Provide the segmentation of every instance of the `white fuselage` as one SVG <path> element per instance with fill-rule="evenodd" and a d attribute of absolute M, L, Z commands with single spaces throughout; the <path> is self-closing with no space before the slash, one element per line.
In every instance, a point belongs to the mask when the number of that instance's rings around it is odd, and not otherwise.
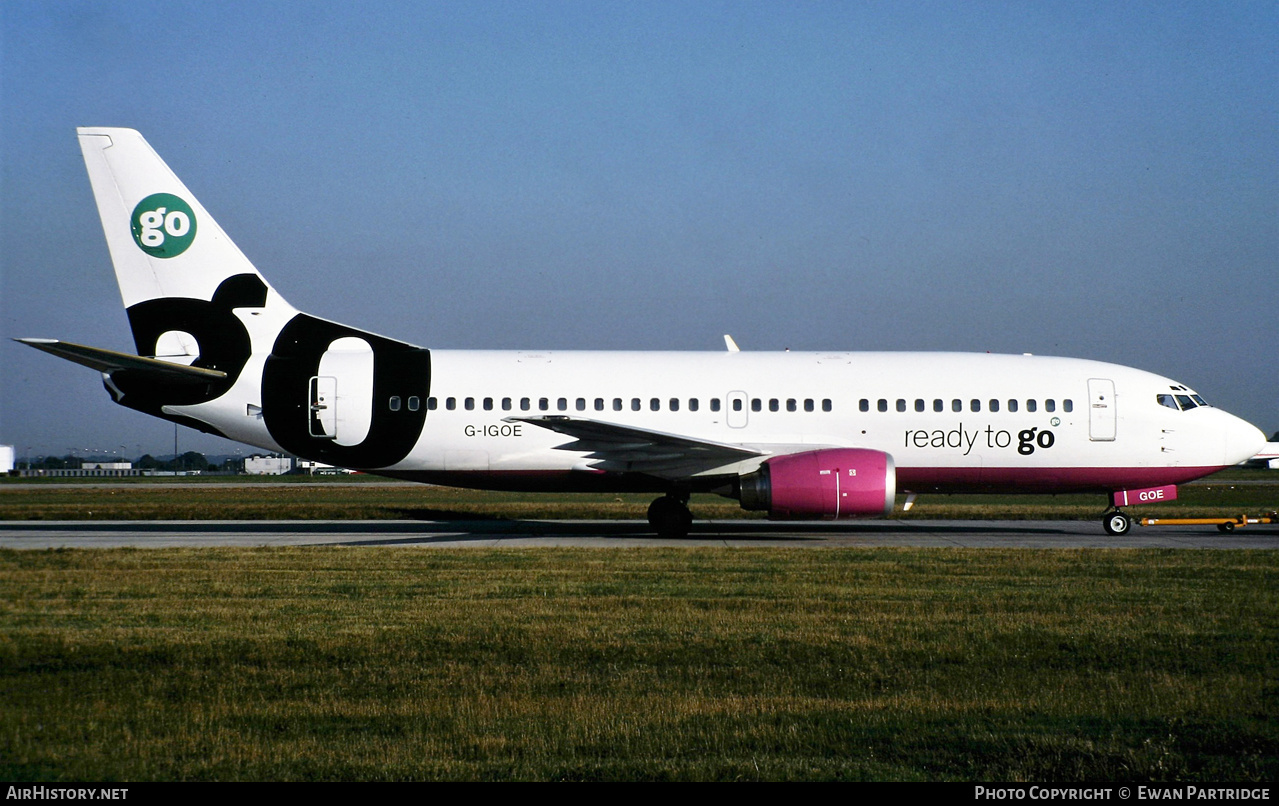
<path fill-rule="evenodd" d="M 460 486 L 543 489 L 661 489 L 664 484 L 597 470 L 586 453 L 562 448 L 573 439 L 515 417 L 567 416 L 758 450 L 764 455 L 701 473 L 707 489 L 715 488 L 714 479 L 751 471 L 769 455 L 826 447 L 873 448 L 894 457 L 901 491 L 1028 491 L 1103 490 L 1184 482 L 1247 459 L 1265 439 L 1253 426 L 1209 405 L 1182 410 L 1158 403 L 1159 395 L 1193 395 L 1176 382 L 1141 370 L 1089 360 L 1038 356 L 946 353 L 432 351 L 430 397 L 413 404 L 428 408 L 422 432 L 408 457 L 380 472 Z M 346 365 L 330 361 L 323 371 L 334 386 L 331 412 L 338 442 L 357 443 L 366 437 L 370 408 L 391 403 L 371 398 L 371 369 L 356 359 Z M 198 406 L 183 409 L 243 439 L 250 435 L 208 411 Z M 269 437 L 245 440 L 275 448 Z"/>

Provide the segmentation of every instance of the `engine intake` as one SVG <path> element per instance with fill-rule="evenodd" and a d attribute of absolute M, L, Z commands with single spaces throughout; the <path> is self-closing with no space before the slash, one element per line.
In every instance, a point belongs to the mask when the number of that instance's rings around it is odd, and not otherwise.
<path fill-rule="evenodd" d="M 740 478 L 740 503 L 745 510 L 767 511 L 771 519 L 843 519 L 887 516 L 892 513 L 896 489 L 895 465 L 891 456 L 884 452 L 867 449 L 823 449 L 808 452 L 775 457 L 765 461 L 759 469 Z"/>

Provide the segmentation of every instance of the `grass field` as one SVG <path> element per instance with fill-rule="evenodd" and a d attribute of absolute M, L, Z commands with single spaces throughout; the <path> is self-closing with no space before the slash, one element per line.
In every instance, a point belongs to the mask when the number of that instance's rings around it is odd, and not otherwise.
<path fill-rule="evenodd" d="M 0 484 L 0 520 L 297 519 L 412 519 L 435 520 L 491 518 L 520 519 L 592 518 L 643 519 L 653 495 L 509 493 L 411 485 L 389 485 L 374 483 L 284 483 L 240 482 L 232 484 L 197 481 L 158 484 L 145 481 L 104 486 L 89 484 Z M 921 495 L 910 513 L 902 512 L 900 496 L 895 518 L 1065 519 L 1098 519 L 1108 504 L 1104 495 L 958 496 Z M 1241 513 L 1257 514 L 1279 508 L 1279 472 L 1234 470 L 1219 474 L 1206 482 L 1181 486 L 1177 502 L 1127 509 L 1134 517 L 1235 516 Z M 689 504 L 696 518 L 722 520 L 761 516 L 741 509 L 736 501 L 712 495 L 696 495 Z"/>
<path fill-rule="evenodd" d="M 297 779 L 861 779 L 1263 781 L 1279 778 L 1279 553 L 1262 551 L 1133 551 L 673 549 L 475 551 L 310 548 L 0 552 L 0 780 Z"/>

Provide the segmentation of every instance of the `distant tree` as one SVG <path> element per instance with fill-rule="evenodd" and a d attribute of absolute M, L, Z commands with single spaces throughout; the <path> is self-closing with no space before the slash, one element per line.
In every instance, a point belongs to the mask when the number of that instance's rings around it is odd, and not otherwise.
<path fill-rule="evenodd" d="M 210 465 L 206 457 L 201 453 L 189 451 L 180 456 L 177 463 L 177 469 L 188 471 L 206 471 L 210 469 Z"/>

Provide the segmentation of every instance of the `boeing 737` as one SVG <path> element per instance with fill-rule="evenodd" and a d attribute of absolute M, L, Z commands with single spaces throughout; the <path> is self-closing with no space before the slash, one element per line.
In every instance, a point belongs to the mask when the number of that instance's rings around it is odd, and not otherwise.
<path fill-rule="evenodd" d="M 429 349 L 299 312 L 270 285 L 137 131 L 115 128 L 80 128 L 79 139 L 138 355 L 47 339 L 20 339 L 26 344 L 97 370 L 115 403 L 260 448 L 391 477 L 458 487 L 540 491 L 633 491 L 660 494 L 649 509 L 649 522 L 663 535 L 686 536 L 693 520 L 687 505 L 691 492 L 717 492 L 776 519 L 839 519 L 888 516 L 898 493 L 1094 493 L 1110 496 L 1101 522 L 1109 534 L 1124 534 L 1132 523 L 1122 506 L 1175 498 L 1177 485 L 1242 462 L 1267 441 L 1259 429 L 1215 407 L 1178 381 L 1119 365 L 1060 357 L 950 353 L 740 352 L 730 338 L 725 352 L 451 351 Z"/>

